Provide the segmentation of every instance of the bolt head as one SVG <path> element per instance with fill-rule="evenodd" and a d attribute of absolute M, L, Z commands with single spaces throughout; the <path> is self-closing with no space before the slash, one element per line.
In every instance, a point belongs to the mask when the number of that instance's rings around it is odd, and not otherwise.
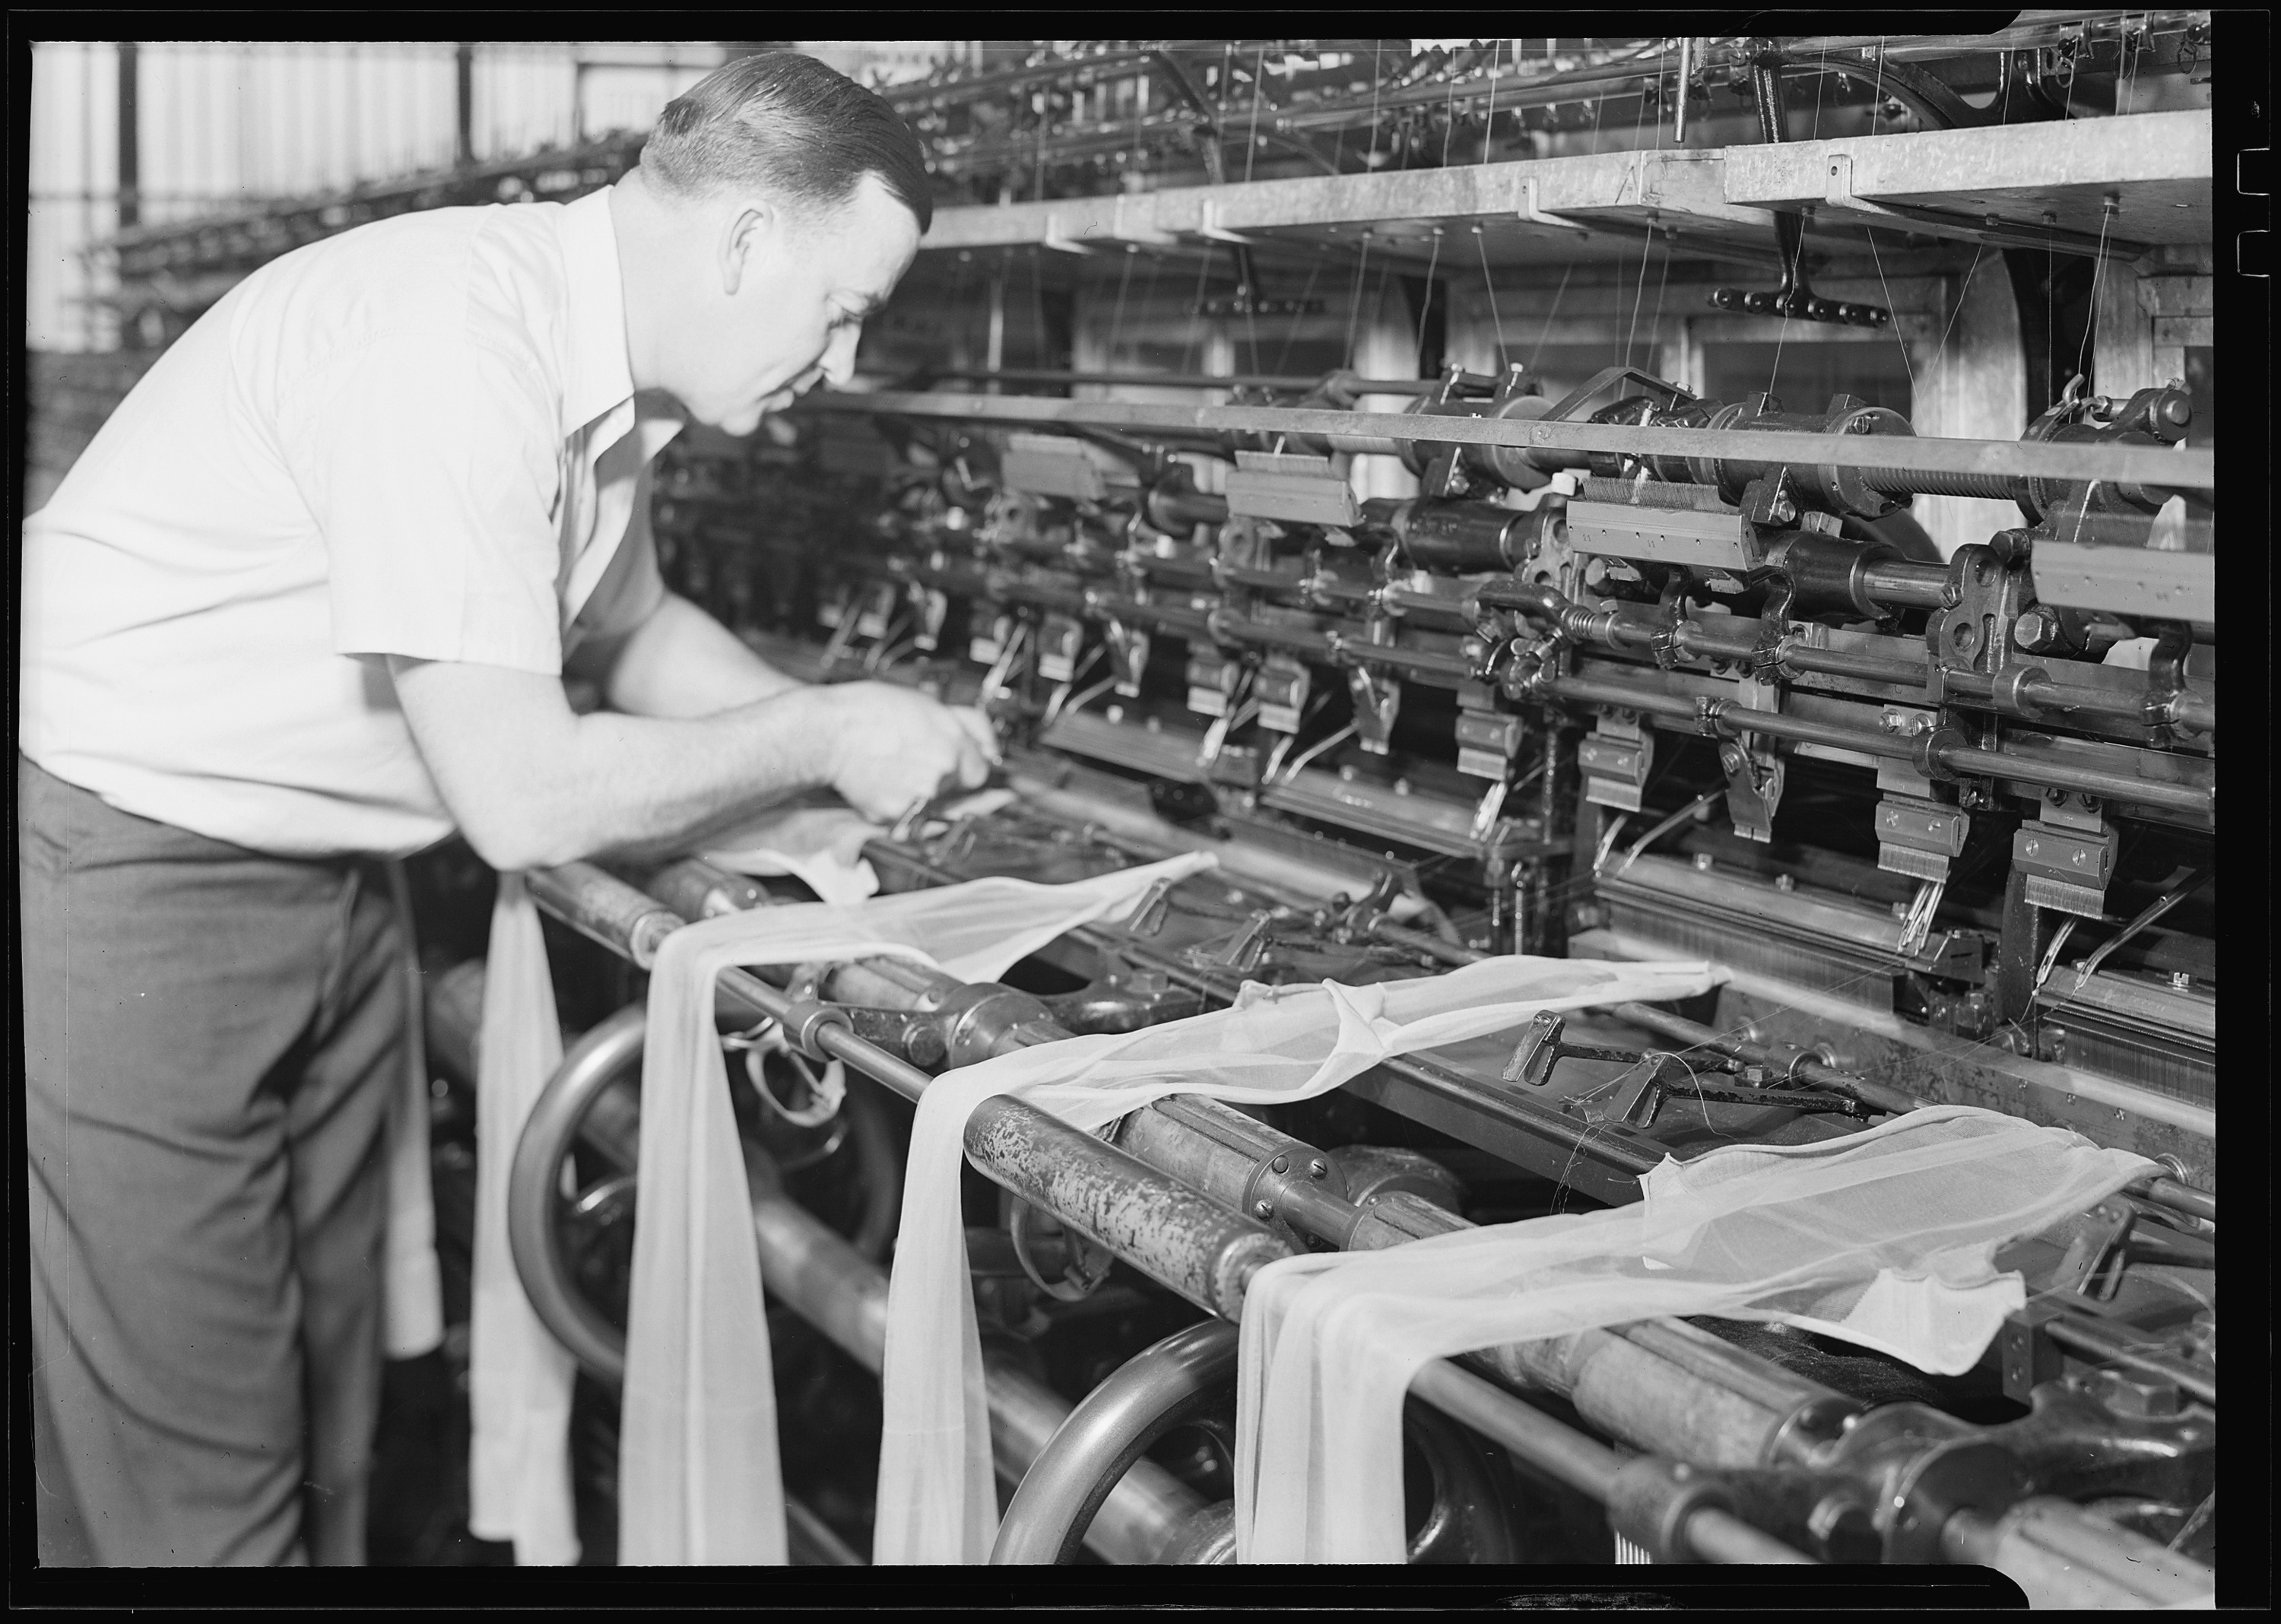
<path fill-rule="evenodd" d="M 1273 1203 L 1269 1200 L 1263 1198 L 1255 1203 L 1252 1210 L 1255 1216 L 1263 1220 L 1272 1218 L 1273 1212 Z"/>
<path fill-rule="evenodd" d="M 1320 1158 L 1311 1158 L 1308 1166 L 1308 1174 L 1311 1179 L 1320 1179 L 1326 1178 L 1329 1170 L 1327 1163 Z"/>
<path fill-rule="evenodd" d="M 1270 1164 L 1271 1171 L 1279 1173 L 1286 1172 L 1288 1168 L 1288 1157 L 1284 1155 L 1277 1155 Z"/>

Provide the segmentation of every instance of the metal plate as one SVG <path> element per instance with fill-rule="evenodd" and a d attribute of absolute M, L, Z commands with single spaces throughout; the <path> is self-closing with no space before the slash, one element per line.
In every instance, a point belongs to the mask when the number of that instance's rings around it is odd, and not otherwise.
<path fill-rule="evenodd" d="M 2042 541 L 2035 549 L 2030 568 L 2038 600 L 2067 607 L 2103 610 L 2125 615 L 2153 616 L 2214 624 L 2215 620 L 2215 555 Z"/>
<path fill-rule="evenodd" d="M 1345 528 L 1357 522 L 1361 513 L 1351 486 L 1342 478 L 1319 474 L 1239 469 L 1226 475 L 1226 495 L 1231 514 Z"/>
<path fill-rule="evenodd" d="M 1740 514 L 1572 500 L 1567 510 L 1569 546 L 1577 553 L 1748 571 L 1757 561 L 1758 549 L 1751 526 Z"/>
<path fill-rule="evenodd" d="M 1009 445 L 1001 460 L 1001 476 L 1007 486 L 1035 495 L 1097 501 L 1106 494 L 1107 481 L 1102 471 L 1080 443 L 1058 437 L 1018 433 L 1009 436 Z"/>

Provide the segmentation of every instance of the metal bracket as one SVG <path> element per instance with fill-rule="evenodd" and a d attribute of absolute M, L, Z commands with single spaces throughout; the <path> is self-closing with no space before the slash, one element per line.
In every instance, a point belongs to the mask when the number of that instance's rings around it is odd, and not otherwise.
<path fill-rule="evenodd" d="M 1588 224 L 1567 216 L 1544 210 L 1540 201 L 1541 177 L 1530 176 L 1524 179 L 1518 218 L 1522 223 L 1545 226 L 1583 233 L 1592 229 Z"/>
<path fill-rule="evenodd" d="M 1028 637 L 1030 627 L 1027 620 L 1017 617 L 1014 621 L 1012 630 L 1001 646 L 997 657 L 986 675 L 980 688 L 980 697 L 986 700 L 1009 694 L 1008 679 Z"/>
<path fill-rule="evenodd" d="M 1402 690 L 1399 682 L 1390 676 L 1382 676 L 1359 664 L 1350 669 L 1348 676 L 1357 741 L 1369 754 L 1385 755 L 1390 753 L 1390 737 L 1401 708 Z"/>
<path fill-rule="evenodd" d="M 1125 929 L 1134 936 L 1155 936 L 1161 932 L 1168 914 L 1170 893 L 1178 881 L 1171 878 L 1161 878 L 1152 883 L 1125 922 Z"/>
<path fill-rule="evenodd" d="M 1644 729 L 1634 729 L 1635 737 L 1628 738 L 1610 731 L 1604 722 L 1581 742 L 1576 757 L 1584 777 L 1587 801 L 1628 812 L 1641 810 L 1641 794 L 1652 762 L 1653 737 Z"/>
<path fill-rule="evenodd" d="M 1476 841 L 1486 841 L 1495 826 L 1511 786 L 1501 777 L 1491 782 L 1478 804 L 1469 827 L 1469 838 Z"/>
<path fill-rule="evenodd" d="M 1104 634 L 1111 656 L 1116 693 L 1122 698 L 1139 698 L 1141 692 L 1141 680 L 1148 663 L 1151 644 L 1150 634 L 1113 618 L 1105 623 Z"/>
<path fill-rule="evenodd" d="M 1763 843 L 1772 840 L 1772 820 L 1782 796 L 1785 775 L 1784 764 L 1779 760 L 1759 761 L 1738 741 L 1728 741 L 1720 749 L 1720 761 L 1726 776 L 1728 808 L 1734 831 L 1744 838 Z"/>
<path fill-rule="evenodd" d="M 2052 1279 L 2050 1290 L 2076 1295 L 2092 1300 L 2111 1298 L 2119 1281 L 2120 1271 L 2107 1268 L 2127 1242 L 2138 1214 L 2129 1202 L 2109 1198 L 2079 1219 L 2076 1232 Z"/>
<path fill-rule="evenodd" d="M 1264 909 L 1254 912 L 1242 927 L 1217 948 L 1191 948 L 1183 956 L 1201 967 L 1222 968 L 1247 972 L 1258 967 L 1271 942 L 1271 929 L 1286 910 Z"/>

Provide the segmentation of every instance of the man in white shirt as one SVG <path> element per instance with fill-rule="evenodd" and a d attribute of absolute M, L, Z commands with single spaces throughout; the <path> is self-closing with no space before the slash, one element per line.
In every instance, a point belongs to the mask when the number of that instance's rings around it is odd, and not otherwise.
<path fill-rule="evenodd" d="M 578 203 L 436 211 L 367 226 L 273 261 L 231 291 L 149 371 L 26 530 L 19 820 L 42 1560 L 128 1565 L 361 1560 L 364 1479 L 376 1398 L 382 1131 L 404 1022 L 397 922 L 371 867 L 459 832 L 502 871 L 673 842 L 783 793 L 824 785 L 885 819 L 947 784 L 978 785 L 994 747 L 981 719 L 883 684 L 799 685 L 661 584 L 647 529 L 648 464 L 687 416 L 740 436 L 818 382 L 847 379 L 861 325 L 908 269 L 931 213 L 921 149 L 884 102 L 809 58 L 777 52 L 730 64 L 669 106 L 635 172 Z M 563 674 L 594 680 L 609 708 L 574 715 Z"/>

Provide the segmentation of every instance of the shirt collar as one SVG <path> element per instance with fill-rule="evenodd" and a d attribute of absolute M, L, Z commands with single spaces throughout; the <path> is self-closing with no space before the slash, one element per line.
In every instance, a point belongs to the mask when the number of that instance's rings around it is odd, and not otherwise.
<path fill-rule="evenodd" d="M 564 206 L 557 226 L 565 269 L 568 352 L 561 428 L 566 438 L 631 398 L 634 392 L 627 341 L 623 293 L 610 203 L 611 187 L 604 187 Z"/>

